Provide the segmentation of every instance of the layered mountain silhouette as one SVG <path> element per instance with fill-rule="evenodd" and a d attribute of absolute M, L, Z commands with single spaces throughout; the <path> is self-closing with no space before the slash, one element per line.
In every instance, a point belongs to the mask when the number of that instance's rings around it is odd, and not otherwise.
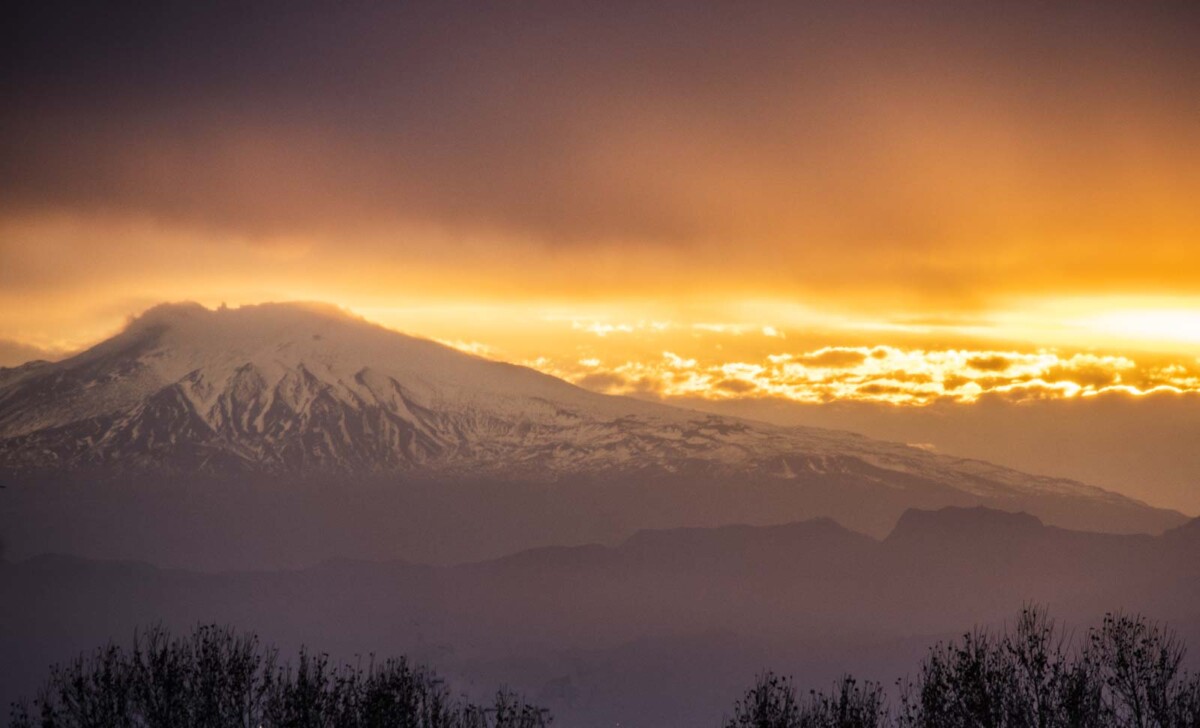
<path fill-rule="evenodd" d="M 1194 646 L 1200 634 L 1200 520 L 1158 536 L 1085 533 L 1043 525 L 1036 517 L 975 507 L 906 512 L 890 534 L 879 541 L 824 519 L 765 527 L 687 528 L 638 532 L 619 544 L 534 549 L 483 562 L 446 567 L 339 559 L 294 571 L 205 573 L 161 569 L 142 563 L 93 561 L 51 555 L 0 564 L 0 648 L 0 683 L 17 692 L 45 664 L 160 620 L 182 630 L 198 622 L 228 622 L 289 648 L 317 638 L 339 657 L 404 652 L 432 662 L 464 688 L 475 690 L 502 682 L 549 706 L 565 725 L 689 726 L 706 724 L 728 707 L 752 674 L 766 666 L 796 674 L 803 684 L 821 687 L 844 670 L 887 681 L 910 670 L 926 645 L 971 627 L 1010 619 L 1030 601 L 1045 605 L 1071 629 L 1097 622 L 1106 610 L 1132 610 L 1169 622 Z"/>
<path fill-rule="evenodd" d="M 884 535 L 905 508 L 978 505 L 1033 514 L 1053 525 L 1116 532 L 1159 532 L 1184 522 L 1181 515 L 1074 481 L 1045 477 L 837 431 L 775 426 L 628 398 L 596 394 L 531 369 L 488 360 L 371 324 L 330 306 L 270 304 L 212 311 L 194 303 L 157 306 L 131 322 L 122 333 L 70 359 L 0 370 L 0 482 L 12 486 L 0 524 L 18 549 L 62 548 L 112 556 L 143 556 L 140 546 L 101 548 L 97 541 L 75 543 L 98 526 L 106 507 L 140 515 L 137 521 L 166 531 L 144 542 L 172 555 L 171 538 L 206 529 L 184 522 L 211 509 L 214 524 L 236 524 L 243 510 L 263 509 L 261 501 L 241 502 L 251 486 L 293 496 L 265 510 L 291 522 L 327 528 L 331 519 L 401 535 L 376 537 L 370 549 L 338 542 L 297 559 L 347 555 L 448 560 L 483 557 L 534 545 L 618 540 L 639 529 L 744 522 L 761 525 L 826 515 L 869 534 Z M 36 489 L 83 487 L 92 505 L 83 523 L 60 514 L 53 526 L 67 540 L 59 541 L 27 515 L 45 511 Z M 161 491 L 187 483 L 201 502 L 174 515 Z M 210 542 L 236 544 L 242 555 L 255 552 L 245 523 L 226 539 L 219 528 L 207 530 Z M 98 495 L 117 486 L 141 488 L 136 502 Z M 471 535 L 439 550 L 432 543 L 456 528 Z M 308 505 L 298 504 L 306 488 L 321 490 Z M 214 494 L 232 483 L 232 501 Z M 366 515 L 344 510 L 359 499 Z M 359 496 L 365 483 L 372 488 L 371 498 Z M 181 554 L 175 563 L 194 563 Z"/>

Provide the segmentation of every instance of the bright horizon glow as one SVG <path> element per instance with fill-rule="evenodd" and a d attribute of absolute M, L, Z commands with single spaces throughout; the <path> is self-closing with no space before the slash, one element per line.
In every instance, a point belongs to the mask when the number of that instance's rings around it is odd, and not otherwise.
<path fill-rule="evenodd" d="M 712 302 L 664 307 L 633 303 L 618 305 L 518 302 L 461 301 L 445 305 L 343 305 L 346 310 L 396 331 L 431 338 L 469 353 L 527 365 L 600 392 L 665 398 L 775 398 L 810 404 L 843 400 L 919 406 L 940 401 L 973 402 L 990 395 L 1012 400 L 1200 392 L 1200 364 L 1193 341 L 1195 314 L 1182 309 L 1136 309 L 1080 317 L 1083 301 L 1047 302 L 1039 309 L 975 316 L 968 320 L 878 320 L 769 301 L 739 302 L 724 311 Z M 246 302 L 199 300 L 209 308 Z M 1155 349 L 1130 348 L 1129 341 L 1153 344 Z M 113 322 L 103 336 L 114 334 L 121 324 Z M 307 294 L 292 300 L 316 300 Z"/>
<path fill-rule="evenodd" d="M 1181 310 L 1177 309 L 1161 310 L 1144 310 L 1116 311 L 1098 314 L 1082 321 L 1084 326 L 1110 336 L 1114 334 L 1123 337 L 1146 340 L 1173 347 L 1183 344 L 1200 344 L 1200 310 Z"/>
<path fill-rule="evenodd" d="M 884 347 L 936 356 L 955 351 L 1120 357 L 1190 370 L 1200 352 L 1200 132 L 1189 93 L 1197 79 L 1193 10 L 1178 5 L 1153 13 L 1126 3 L 1036 5 L 997 13 L 984 7 L 883 3 L 873 13 L 845 4 L 639 6 L 602 14 L 561 2 L 537 11 L 508 5 L 469 10 L 417 4 L 330 7 L 278 23 L 263 14 L 234 14 L 204 31 L 136 10 L 17 15 L 0 133 L 0 363 L 65 354 L 116 332 L 127 317 L 162 301 L 194 300 L 209 305 L 299 300 L 334 302 L 385 325 L 515 361 L 600 362 L 654 368 L 667 351 L 703 366 L 768 365 L 770 356 L 809 354 L 827 347 Z M 120 53 L 111 55 L 86 32 L 89 24 L 144 33 Z M 361 42 L 311 46 L 330 26 L 361 34 Z"/>
<path fill-rule="evenodd" d="M 12 327 L 7 331 L 0 327 L 0 338 L 64 355 L 90 346 L 120 330 L 126 320 L 156 303 L 192 300 L 212 308 L 222 304 L 243 305 L 266 302 L 310 301 L 334 304 L 372 321 L 406 333 L 434 338 L 445 337 L 448 331 L 487 322 L 505 329 L 560 323 L 598 336 L 686 328 L 739 335 L 754 333 L 779 339 L 788 330 L 851 336 L 945 338 L 945 346 L 953 346 L 955 340 L 970 339 L 1094 349 L 1114 349 L 1130 345 L 1147 352 L 1183 354 L 1200 353 L 1200 302 L 1193 308 L 1156 308 L 1154 302 L 1122 310 L 1105 309 L 1111 302 L 1095 302 L 1099 311 L 1081 315 L 1085 304 L 1078 301 L 1025 301 L 1029 308 L 970 313 L 959 320 L 952 316 L 939 319 L 937 314 L 907 314 L 873 317 L 857 313 L 820 312 L 788 302 L 765 301 L 734 301 L 723 314 L 719 305 L 711 302 L 662 306 L 654 302 L 611 303 L 555 301 L 430 300 L 401 302 L 396 305 L 348 302 L 314 292 L 292 291 L 285 295 L 262 298 L 242 298 L 198 296 L 166 297 L 118 312 L 109 309 L 93 320 L 75 316 L 69 327 L 32 333 L 33 327 L 16 324 L 15 310 L 3 322 Z"/>

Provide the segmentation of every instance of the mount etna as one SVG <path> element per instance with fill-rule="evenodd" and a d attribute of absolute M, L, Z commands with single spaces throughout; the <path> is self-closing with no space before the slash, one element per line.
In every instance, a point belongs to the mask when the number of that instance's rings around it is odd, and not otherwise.
<path fill-rule="evenodd" d="M 1183 515 L 1077 482 L 1040 476 L 839 431 L 778 426 L 590 392 L 532 369 L 489 360 L 372 324 L 331 306 L 276 303 L 213 311 L 195 304 L 167 304 L 138 316 L 121 333 L 69 359 L 0 370 L 0 478 L 5 486 L 0 527 L 12 554 L 62 551 L 197 567 L 296 566 L 331 557 L 405 558 L 439 563 L 484 558 L 534 546 L 617 542 L 642 529 L 746 523 L 759 526 L 825 516 L 864 533 L 882 537 L 908 507 L 979 506 L 1032 514 L 1052 525 L 1093 531 L 1156 533 L 1183 523 Z"/>

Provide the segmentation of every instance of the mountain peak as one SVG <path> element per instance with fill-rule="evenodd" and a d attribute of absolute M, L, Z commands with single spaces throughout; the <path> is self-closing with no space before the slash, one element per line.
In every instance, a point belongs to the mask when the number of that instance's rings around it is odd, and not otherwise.
<path fill-rule="evenodd" d="M 217 326 L 278 325 L 293 323 L 328 321 L 353 322 L 367 325 L 365 319 L 337 305 L 321 302 L 300 301 L 270 302 L 229 307 L 223 304 L 217 308 L 212 309 L 193 301 L 160 303 L 133 317 L 126 328 L 125 332 L 193 324 Z"/>
<path fill-rule="evenodd" d="M 132 318 L 129 327 L 159 325 L 169 323 L 184 318 L 200 316 L 213 312 L 199 303 L 191 301 L 165 302 L 155 305 Z"/>
<path fill-rule="evenodd" d="M 77 356 L 0 378 L 0 477 L 32 473 L 107 475 L 180 473 L 226 477 L 255 474 L 325 477 L 332 475 L 418 476 L 437 480 L 495 478 L 543 482 L 567 479 L 611 483 L 691 483 L 699 500 L 709 497 L 698 483 L 739 484 L 729 491 L 759 522 L 766 511 L 752 506 L 756 498 L 778 498 L 789 507 L 784 518 L 795 519 L 865 510 L 853 500 L 878 497 L 896 511 L 915 502 L 1001 503 L 1046 513 L 1065 500 L 1087 504 L 1122 531 L 1130 515 L 1142 514 L 1160 530 L 1182 520 L 1082 484 L 1045 478 L 829 430 L 779 427 L 591 392 L 532 369 L 474 356 L 426 339 L 398 333 L 328 304 L 278 303 L 211 309 L 195 303 L 172 303 L 150 308 L 118 335 Z M 850 525 L 879 532 L 865 518 Z"/>

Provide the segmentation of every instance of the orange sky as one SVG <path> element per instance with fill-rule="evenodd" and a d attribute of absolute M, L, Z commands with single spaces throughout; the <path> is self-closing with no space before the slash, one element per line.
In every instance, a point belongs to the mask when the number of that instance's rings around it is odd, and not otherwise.
<path fill-rule="evenodd" d="M 111 333 L 130 315 L 164 299 L 238 303 L 295 299 L 332 301 L 398 329 L 455 342 L 619 391 L 645 386 L 725 397 L 767 391 L 803 399 L 895 393 L 897 366 L 942 382 L 883 398 L 910 403 L 1015 385 L 1063 396 L 1106 387 L 1191 389 L 1200 345 L 1200 76 L 1194 48 L 1199 12 L 1178 3 L 1008 4 L 1004 9 L 965 4 L 840 3 L 527 5 L 470 11 L 435 3 L 355 9 L 332 5 L 197 9 L 180 18 L 133 9 L 66 14 L 32 8 L 4 30 L 0 161 L 0 363 L 71 351 Z M 882 347 L 888 369 L 840 368 L 820 375 L 830 386 L 792 387 L 800 362 L 830 347 Z M 1001 355 L 1043 363 L 979 371 L 962 362 Z M 696 361 L 687 375 L 670 356 Z"/>

